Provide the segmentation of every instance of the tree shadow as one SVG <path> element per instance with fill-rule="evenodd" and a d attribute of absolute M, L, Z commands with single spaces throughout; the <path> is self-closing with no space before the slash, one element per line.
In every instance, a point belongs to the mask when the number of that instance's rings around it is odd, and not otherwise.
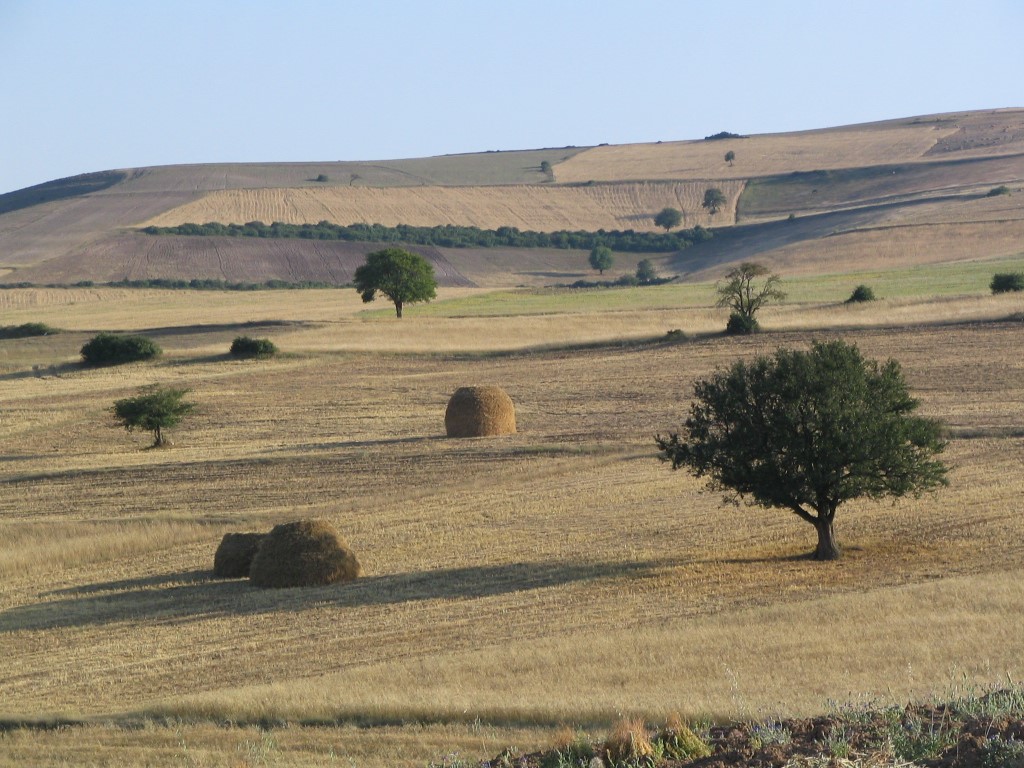
<path fill-rule="evenodd" d="M 0 612 L 0 634 L 46 629 L 92 626 L 131 621 L 158 620 L 170 623 L 186 623 L 202 618 L 258 615 L 275 612 L 297 612 L 316 605 L 345 609 L 435 600 L 470 600 L 544 589 L 577 582 L 643 578 L 675 563 L 667 560 L 577 563 L 555 562 L 525 562 L 497 565 L 471 566 L 364 577 L 352 582 L 321 587 L 278 589 L 258 589 L 247 580 L 214 579 L 212 572 L 195 570 L 79 586 L 46 594 L 60 599 L 16 607 Z"/>

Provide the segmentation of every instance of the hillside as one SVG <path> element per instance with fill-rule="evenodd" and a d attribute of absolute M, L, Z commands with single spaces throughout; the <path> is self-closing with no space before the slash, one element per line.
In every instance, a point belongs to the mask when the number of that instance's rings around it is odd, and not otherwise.
<path fill-rule="evenodd" d="M 997 184 L 1018 188 L 1024 183 L 1024 109 L 1006 109 L 919 117 L 812 131 L 711 140 L 471 154 L 397 161 L 196 165 L 113 170 L 64 179 L 0 196 L 0 282 L 58 283 L 157 277 L 346 281 L 368 248 L 325 245 L 308 241 L 231 243 L 228 237 L 160 244 L 132 232 L 145 224 L 266 221 L 433 225 L 456 224 L 492 229 L 507 226 L 538 231 L 620 229 L 656 231 L 652 216 L 665 206 L 682 210 L 685 224 L 734 230 L 713 242 L 663 260 L 664 267 L 701 277 L 723 264 L 749 257 L 800 270 L 846 271 L 880 266 L 1002 257 L 1019 252 L 1024 228 L 1024 194 L 986 201 L 985 194 Z M 441 251 L 428 252 L 446 285 L 542 285 L 553 282 L 546 273 L 586 276 L 586 254 L 568 251 L 542 269 L 515 266 L 496 271 L 487 250 L 459 254 L 457 273 Z M 727 193 L 727 207 L 712 218 L 700 205 L 705 190 L 713 185 Z M 763 226 L 794 217 L 799 226 Z"/>

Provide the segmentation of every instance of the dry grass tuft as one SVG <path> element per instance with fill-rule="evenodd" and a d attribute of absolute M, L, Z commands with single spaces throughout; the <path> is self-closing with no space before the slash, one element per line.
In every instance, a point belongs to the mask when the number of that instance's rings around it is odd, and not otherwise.
<path fill-rule="evenodd" d="M 474 437 L 512 434 L 516 432 L 515 408 L 511 399 L 504 390 L 496 385 L 461 387 L 457 389 L 450 399 L 445 414 L 445 424 L 448 437 Z"/>
<path fill-rule="evenodd" d="M 266 534 L 248 532 L 244 533 L 235 532 L 225 534 L 215 554 L 214 561 L 214 575 L 223 578 L 245 578 L 249 576 L 251 564 L 258 549 Z"/>
<path fill-rule="evenodd" d="M 623 718 L 616 722 L 606 739 L 602 749 L 602 754 L 606 756 L 609 763 L 614 766 L 623 764 L 636 765 L 653 757 L 655 750 L 648 734 L 646 726 L 643 720 L 639 718 Z"/>
<path fill-rule="evenodd" d="M 355 554 L 332 526 L 324 520 L 302 520 L 278 525 L 263 539 L 252 561 L 249 577 L 256 586 L 267 588 L 279 588 L 324 585 L 355 580 L 361 573 L 361 566 Z"/>

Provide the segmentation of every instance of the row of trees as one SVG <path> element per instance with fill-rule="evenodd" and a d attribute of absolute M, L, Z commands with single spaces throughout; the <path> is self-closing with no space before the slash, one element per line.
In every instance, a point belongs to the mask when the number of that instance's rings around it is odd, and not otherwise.
<path fill-rule="evenodd" d="M 276 222 L 269 225 L 255 221 L 243 225 L 214 223 L 198 224 L 188 223 L 172 227 L 147 226 L 140 231 L 150 235 L 213 236 L 308 239 L 392 243 L 446 247 L 480 247 L 553 248 L 587 250 L 603 245 L 619 252 L 650 253 L 667 253 L 682 250 L 713 237 L 710 231 L 698 225 L 690 229 L 663 233 L 639 232 L 632 230 L 562 231 L 550 232 L 522 231 L 514 227 L 505 227 L 489 230 L 469 226 L 447 225 L 428 227 L 401 225 L 391 227 L 375 224 L 336 225 L 326 221 L 299 225 Z"/>

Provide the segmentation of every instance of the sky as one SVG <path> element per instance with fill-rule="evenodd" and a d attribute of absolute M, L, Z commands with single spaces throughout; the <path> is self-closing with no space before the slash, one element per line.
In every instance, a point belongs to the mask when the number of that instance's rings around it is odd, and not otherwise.
<path fill-rule="evenodd" d="M 0 193 L 71 175 L 108 169 L 186 163 L 357 160 L 381 160 L 480 151 L 695 139 L 724 130 L 746 134 L 791 131 L 961 110 L 1024 106 L 1024 0 L 703 0 L 320 0 L 163 0 L 0 0 Z"/>

